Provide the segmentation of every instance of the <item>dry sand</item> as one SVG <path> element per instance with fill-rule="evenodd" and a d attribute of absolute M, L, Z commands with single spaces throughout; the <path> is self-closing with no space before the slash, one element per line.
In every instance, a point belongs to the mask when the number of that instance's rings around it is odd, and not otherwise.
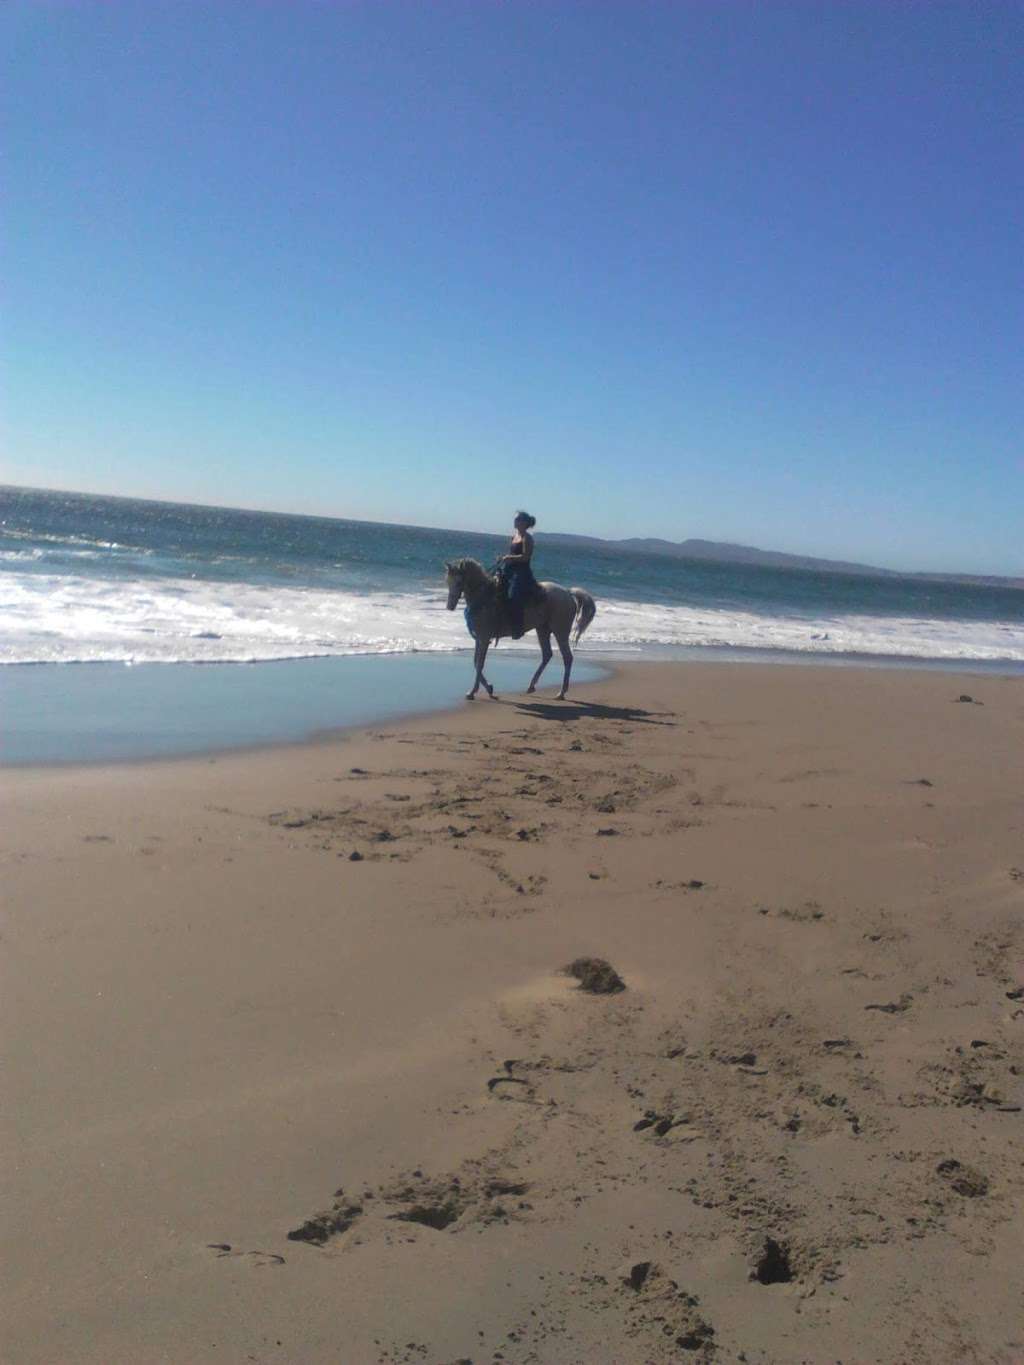
<path fill-rule="evenodd" d="M 470 1362 L 1018 1362 L 1023 1360 L 1024 818 L 1021 801 L 1024 683 L 1018 678 L 758 666 L 634 665 L 566 705 L 520 696 L 305 747 L 155 765 L 3 773 L 5 1138 L 5 1362 Z M 589 954 L 610 961 L 626 989 L 592 995 L 558 968 Z"/>

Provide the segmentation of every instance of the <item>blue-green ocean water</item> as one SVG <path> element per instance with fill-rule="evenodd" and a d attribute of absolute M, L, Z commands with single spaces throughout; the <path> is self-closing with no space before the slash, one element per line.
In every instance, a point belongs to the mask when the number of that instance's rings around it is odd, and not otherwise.
<path fill-rule="evenodd" d="M 444 611 L 443 560 L 466 553 L 489 565 L 505 546 L 505 537 L 458 532 L 0 487 L 0 663 L 244 662 L 367 654 L 454 652 L 469 644 L 461 614 Z M 597 598 L 598 612 L 586 645 L 607 654 L 729 649 L 868 659 L 1022 663 L 1024 659 L 1024 592 L 1011 588 L 689 561 L 606 548 L 546 544 L 543 525 L 537 528 L 536 576 L 586 588 Z"/>

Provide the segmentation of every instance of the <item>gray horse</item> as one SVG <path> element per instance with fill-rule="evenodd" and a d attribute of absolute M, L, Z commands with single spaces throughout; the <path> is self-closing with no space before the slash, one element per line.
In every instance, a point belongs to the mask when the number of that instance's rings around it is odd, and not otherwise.
<path fill-rule="evenodd" d="M 576 644 L 596 615 L 596 605 L 591 595 L 579 587 L 568 589 L 551 582 L 540 582 L 540 598 L 525 604 L 524 625 L 527 630 L 536 630 L 542 658 L 527 691 L 532 693 L 552 656 L 551 635 L 555 634 L 564 664 L 564 676 L 558 699 L 565 699 L 573 661 L 570 639 Z M 448 594 L 447 609 L 452 612 L 464 597 L 476 643 L 474 652 L 475 676 L 473 687 L 466 695 L 467 700 L 473 700 L 481 684 L 493 699 L 496 693 L 484 676 L 483 670 L 490 642 L 508 634 L 505 606 L 499 581 L 472 558 L 462 558 L 446 565 Z"/>

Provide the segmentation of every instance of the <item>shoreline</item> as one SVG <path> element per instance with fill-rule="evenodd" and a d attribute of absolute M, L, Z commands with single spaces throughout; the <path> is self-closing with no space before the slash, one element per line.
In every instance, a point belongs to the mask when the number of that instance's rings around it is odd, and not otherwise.
<path fill-rule="evenodd" d="M 615 648 L 587 642 L 582 648 L 583 659 L 637 663 L 660 661 L 721 663 L 740 662 L 821 666 L 993 672 L 1024 676 L 1024 660 L 1003 656 L 995 658 L 800 650 L 757 646 L 660 644 L 626 645 Z M 369 659 L 455 659 L 472 656 L 472 648 L 300 654 L 265 658 L 141 660 L 127 659 L 39 659 L 0 661 L 0 670 L 67 669 L 91 669 L 250 668 L 271 665 L 286 666 L 321 662 L 341 663 Z M 501 657 L 528 658 L 534 653 L 515 644 L 504 646 Z"/>
<path fill-rule="evenodd" d="M 7 722 L 0 740 L 0 772 L 31 767 L 83 767 L 223 757 L 235 753 L 315 743 L 320 735 L 457 709 L 472 678 L 472 661 L 457 655 L 428 654 L 278 661 L 272 671 L 211 664 L 188 676 L 191 686 L 183 689 L 173 666 L 99 664 L 86 675 L 97 693 L 83 692 L 58 664 L 51 667 L 49 695 L 33 675 L 33 685 L 12 690 L 0 674 L 0 700 Z M 528 656 L 505 657 L 488 662 L 489 675 L 505 688 L 511 678 L 526 684 L 536 664 Z M 584 687 L 608 671 L 583 659 L 574 668 L 573 683 Z M 387 703 L 374 705 L 384 688 Z M 51 758 L 46 749 L 62 751 Z"/>
<path fill-rule="evenodd" d="M 1019 1053 L 1024 971 L 1024 872 L 1019 863 L 1019 768 L 1024 739 L 1024 681 L 997 677 L 971 688 L 979 705 L 957 704 L 961 674 L 636 664 L 591 687 L 575 707 L 538 695 L 349 730 L 312 743 L 176 762 L 11 771 L 6 777 L 4 1034 L 8 1051 L 6 1355 L 27 1365 L 145 1359 L 429 1365 L 500 1356 L 510 1365 L 678 1361 L 680 1335 L 696 1360 L 900 1359 L 914 1365 L 1010 1362 L 1021 1348 L 1013 1271 L 1024 1249 Z M 589 997 L 558 969 L 585 954 L 608 958 L 626 984 L 619 994 Z M 786 1252 L 779 1282 L 757 1278 L 769 1238 Z"/>
<path fill-rule="evenodd" d="M 92 726 L 105 735 L 108 746 L 119 744 L 122 752 L 38 756 L 39 748 L 58 744 L 56 737 L 36 739 L 36 754 L 25 742 L 27 728 L 45 737 L 45 711 L 48 704 L 51 722 L 67 727 L 69 714 L 78 714 L 81 696 L 75 692 L 79 666 L 60 664 L 10 665 L 23 678 L 42 668 L 57 686 L 52 697 L 43 701 L 44 725 L 39 730 L 40 686 L 4 686 L 5 672 L 0 668 L 0 695 L 6 703 L 6 731 L 0 739 L 0 772 L 36 767 L 57 769 L 223 757 L 229 754 L 324 742 L 325 737 L 395 720 L 456 711 L 464 704 L 458 683 L 472 672 L 470 651 L 455 653 L 365 655 L 261 661 L 255 664 L 205 663 L 197 667 L 198 692 L 189 705 L 188 689 L 167 688 L 179 668 L 192 669 L 192 665 L 94 663 L 83 667 L 91 685 L 108 680 L 115 692 L 91 717 Z M 635 666 L 805 668 L 834 672 L 904 672 L 979 678 L 1024 677 L 1024 666 L 1010 661 L 913 660 L 730 650 L 672 650 L 637 655 L 586 650 L 577 654 L 571 693 Z M 267 714 L 260 722 L 261 732 L 226 742 L 215 741 L 217 716 L 202 715 L 208 733 L 182 748 L 174 731 L 163 728 L 163 749 L 154 747 L 145 727 L 166 719 L 169 704 L 181 707 L 177 725 L 188 735 L 197 715 L 211 705 L 219 709 L 219 719 L 235 724 L 253 693 L 253 682 L 270 678 L 280 685 L 280 691 L 257 697 Z M 298 711 L 282 721 L 272 709 L 294 704 L 318 673 L 336 673 L 342 685 L 346 674 L 383 669 L 383 683 L 401 682 L 399 702 L 372 712 L 360 691 L 349 697 L 315 688 L 304 720 Z M 536 657 L 532 651 L 506 649 L 488 661 L 503 692 L 519 695 L 515 682 L 530 677 Z M 434 686 L 429 672 L 450 674 L 451 695 L 435 686 L 425 705 L 410 694 L 410 681 L 401 679 L 401 670 L 417 670 Z M 138 689 L 146 677 L 161 683 L 153 699 L 136 690 L 134 722 L 125 708 L 125 689 Z M 233 683 L 210 702 L 201 695 L 207 682 L 223 676 Z M 557 656 L 542 682 L 538 697 L 556 689 Z M 65 728 L 64 749 L 82 748 L 84 735 Z M 347 707 L 353 717 L 333 723 L 329 715 Z M 266 673 L 261 663 L 274 663 L 276 672 Z M 523 675 L 510 683 L 510 673 Z"/>

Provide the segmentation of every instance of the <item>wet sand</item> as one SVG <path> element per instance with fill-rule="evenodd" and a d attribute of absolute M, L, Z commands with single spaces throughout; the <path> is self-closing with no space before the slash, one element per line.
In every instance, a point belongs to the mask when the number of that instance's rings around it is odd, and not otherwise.
<path fill-rule="evenodd" d="M 1024 814 L 1024 682 L 1021 678 L 717 664 L 635 665 L 577 691 L 577 705 L 521 696 L 289 749 L 154 764 L 2 772 L 3 822 L 6 1281 L 1 1358 L 14 1362 L 587 1362 L 1018 1362 L 1024 1359 L 1021 1285 L 1024 1262 Z M 558 969 L 585 955 L 608 960 L 626 988 L 594 995 Z"/>

